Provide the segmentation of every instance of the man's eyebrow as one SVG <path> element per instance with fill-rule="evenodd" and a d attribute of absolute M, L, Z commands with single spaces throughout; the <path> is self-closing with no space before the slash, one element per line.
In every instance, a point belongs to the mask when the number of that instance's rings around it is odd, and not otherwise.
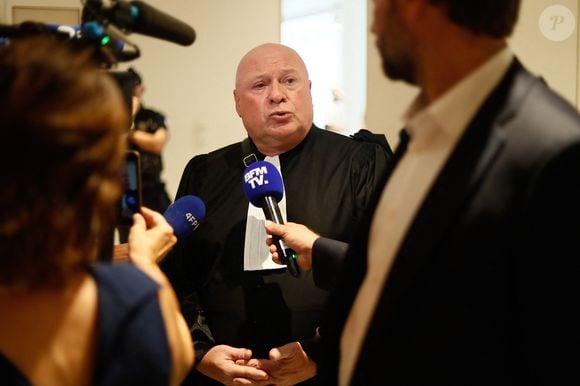
<path fill-rule="evenodd" d="M 300 74 L 300 72 L 295 68 L 282 68 L 281 71 L 284 74 L 294 73 L 295 74 Z"/>

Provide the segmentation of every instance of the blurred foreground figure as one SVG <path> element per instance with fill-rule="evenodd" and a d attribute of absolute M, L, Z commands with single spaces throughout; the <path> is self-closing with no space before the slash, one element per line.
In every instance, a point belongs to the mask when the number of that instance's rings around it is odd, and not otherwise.
<path fill-rule="evenodd" d="M 403 132 L 385 186 L 377 192 L 355 234 L 320 330 L 321 344 L 303 348 L 311 360 L 315 359 L 321 381 L 326 385 L 434 385 L 457 386 L 520 385 L 579 385 L 580 314 L 577 310 L 580 299 L 580 117 L 577 110 L 526 69 L 506 44 L 517 19 L 520 0 L 375 0 L 372 29 L 387 77 L 417 86 L 420 93 L 405 115 Z M 291 371 L 290 361 L 278 361 L 278 371 Z M 304 360 L 301 356 L 293 368 L 303 367 Z"/>
<path fill-rule="evenodd" d="M 91 49 L 74 47 L 70 42 L 58 41 L 45 35 L 13 41 L 0 48 L 0 125 L 3 141 L 13 151 L 0 153 L 0 174 L 3 178 L 0 194 L 0 378 L 5 385 L 178 385 L 192 364 L 193 356 L 191 340 L 171 287 L 155 262 L 167 252 L 176 241 L 171 228 L 159 213 L 144 208 L 142 214 L 136 214 L 129 238 L 130 262 L 115 264 L 96 263 L 100 242 L 105 240 L 115 220 L 115 208 L 120 196 L 121 169 L 125 151 L 124 133 L 128 116 L 118 87 L 107 73 L 98 69 Z"/>
<path fill-rule="evenodd" d="M 579 314 L 576 309 L 580 299 L 580 119 L 577 110 L 525 69 L 506 43 L 518 17 L 520 0 L 465 1 L 461 0 L 375 0 L 373 31 L 387 77 L 417 86 L 420 92 L 405 116 L 401 145 L 396 153 L 394 168 L 380 196 L 368 213 L 346 259 L 321 336 L 328 344 L 319 359 L 319 369 L 328 384 L 355 385 L 549 385 L 580 384 L 577 368 L 580 358 Z"/>

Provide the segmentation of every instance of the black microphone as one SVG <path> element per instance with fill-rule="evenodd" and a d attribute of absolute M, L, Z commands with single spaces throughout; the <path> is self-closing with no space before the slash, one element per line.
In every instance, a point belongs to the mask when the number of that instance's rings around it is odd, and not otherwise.
<path fill-rule="evenodd" d="M 123 29 L 149 36 L 173 42 L 185 46 L 189 46 L 195 41 L 196 35 L 192 27 L 181 21 L 153 7 L 142 1 L 133 1 L 129 2 L 119 1 L 108 11 L 108 16 L 113 23 Z"/>
<path fill-rule="evenodd" d="M 278 170 L 273 164 L 266 161 L 256 161 L 248 166 L 244 172 L 243 177 L 243 185 L 244 191 L 248 199 L 254 206 L 262 208 L 266 219 L 274 222 L 278 224 L 285 224 L 279 208 L 278 203 L 283 198 L 283 185 L 282 178 Z M 281 238 L 277 236 L 273 236 L 273 241 L 276 246 L 278 254 L 282 263 L 286 265 L 288 270 L 293 277 L 300 277 L 300 269 L 296 261 L 297 255 L 291 248 L 289 248 Z"/>

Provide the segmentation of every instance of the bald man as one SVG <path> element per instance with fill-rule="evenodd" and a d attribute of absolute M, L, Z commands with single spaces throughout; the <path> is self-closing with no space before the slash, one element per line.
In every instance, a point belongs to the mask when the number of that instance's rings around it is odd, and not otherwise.
<path fill-rule="evenodd" d="M 281 169 L 285 191 L 285 202 L 280 204 L 287 220 L 303 224 L 318 233 L 337 240 L 347 241 L 372 193 L 381 183 L 387 161 L 387 153 L 381 146 L 347 137 L 320 129 L 313 125 L 313 110 L 310 81 L 305 63 L 293 49 L 277 44 L 263 44 L 249 51 L 241 60 L 237 70 L 234 94 L 235 107 L 249 138 L 207 154 L 195 156 L 187 165 L 183 173 L 176 197 L 192 194 L 201 198 L 206 203 L 207 215 L 203 222 L 190 238 L 180 241 L 173 252 L 162 264 L 180 296 L 192 330 L 198 364 L 190 379 L 197 385 L 232 384 L 236 381 L 259 385 L 282 382 L 266 371 L 245 365 L 253 358 L 269 358 L 271 349 L 314 337 L 320 322 L 327 292 L 316 287 L 311 272 L 305 272 L 298 278 L 293 277 L 282 267 L 273 263 L 264 240 L 266 236 L 262 220 L 255 221 L 257 208 L 250 208 L 242 188 L 242 176 L 249 159 L 270 161 Z M 304 366 L 301 370 L 314 373 L 313 367 Z M 310 384 L 317 384 L 314 378 Z"/>

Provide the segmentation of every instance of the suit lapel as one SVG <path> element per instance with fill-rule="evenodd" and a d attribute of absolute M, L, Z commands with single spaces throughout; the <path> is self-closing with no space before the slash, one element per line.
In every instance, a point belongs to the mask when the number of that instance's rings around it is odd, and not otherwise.
<path fill-rule="evenodd" d="M 433 186 L 420 208 L 400 248 L 388 279 L 383 297 L 388 303 L 397 300 L 413 282 L 420 269 L 427 263 L 432 255 L 431 251 L 443 240 L 451 227 L 458 222 L 458 218 L 477 192 L 482 180 L 501 152 L 505 142 L 505 125 L 513 116 L 523 94 L 531 82 L 524 82 L 524 85 L 514 86 L 516 76 L 521 72 L 525 72 L 519 63 L 515 60 L 500 83 L 479 110 L 467 129 L 437 178 Z"/>

